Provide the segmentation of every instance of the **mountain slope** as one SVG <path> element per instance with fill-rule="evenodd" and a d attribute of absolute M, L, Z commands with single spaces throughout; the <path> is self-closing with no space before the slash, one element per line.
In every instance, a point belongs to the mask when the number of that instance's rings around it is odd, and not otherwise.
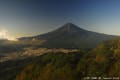
<path fill-rule="evenodd" d="M 68 23 L 59 28 L 55 30 L 44 34 L 31 37 L 25 37 L 18 39 L 21 40 L 34 40 L 32 39 L 39 40 L 45 40 L 45 42 L 41 45 L 40 45 L 41 47 L 56 48 L 90 48 L 94 47 L 98 44 L 106 40 L 108 40 L 116 37 L 118 36 L 115 36 L 103 34 L 98 33 L 90 31 L 85 30 L 71 23 Z"/>

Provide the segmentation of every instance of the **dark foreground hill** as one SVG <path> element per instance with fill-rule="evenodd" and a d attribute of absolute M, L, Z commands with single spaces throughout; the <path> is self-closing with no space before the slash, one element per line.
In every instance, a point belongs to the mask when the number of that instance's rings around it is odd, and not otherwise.
<path fill-rule="evenodd" d="M 92 48 L 99 44 L 100 43 L 106 40 L 107 40 L 117 37 L 117 36 L 108 35 L 94 32 L 85 30 L 71 23 L 68 23 L 59 28 L 50 32 L 44 34 L 31 37 L 27 37 L 19 38 L 20 41 L 27 40 L 40 40 L 44 41 L 44 43 L 38 46 L 41 46 L 39 47 L 55 48 Z"/>

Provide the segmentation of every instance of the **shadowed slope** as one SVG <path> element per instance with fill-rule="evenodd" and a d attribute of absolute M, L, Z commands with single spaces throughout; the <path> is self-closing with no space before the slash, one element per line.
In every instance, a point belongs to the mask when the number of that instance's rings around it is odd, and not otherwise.
<path fill-rule="evenodd" d="M 45 40 L 44 44 L 40 45 L 41 47 L 56 48 L 90 48 L 94 47 L 98 44 L 106 40 L 107 40 L 117 37 L 117 36 L 108 35 L 94 32 L 86 30 L 83 29 L 71 23 L 68 23 L 59 28 L 50 32 L 44 34 L 31 37 L 28 37 L 20 38 L 20 40 L 31 40 L 35 39 L 40 40 Z"/>

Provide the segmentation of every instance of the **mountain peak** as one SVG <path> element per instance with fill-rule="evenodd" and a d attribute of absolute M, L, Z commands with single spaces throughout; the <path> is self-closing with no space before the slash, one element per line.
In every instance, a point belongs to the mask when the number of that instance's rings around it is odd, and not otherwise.
<path fill-rule="evenodd" d="M 76 26 L 72 23 L 65 23 L 67 24 L 63 24 L 66 26 Z"/>
<path fill-rule="evenodd" d="M 62 26 L 63 27 L 58 28 L 58 30 L 66 32 L 72 32 L 85 31 L 85 30 L 72 23 L 67 23 Z"/>
<path fill-rule="evenodd" d="M 77 27 L 78 28 L 75 24 L 71 23 L 67 23 L 63 25 L 63 27 L 70 28 Z"/>

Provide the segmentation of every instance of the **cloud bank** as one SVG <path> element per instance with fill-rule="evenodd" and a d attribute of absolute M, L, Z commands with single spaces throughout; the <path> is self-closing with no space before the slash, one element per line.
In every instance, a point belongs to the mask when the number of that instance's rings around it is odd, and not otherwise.
<path fill-rule="evenodd" d="M 0 30 L 0 39 L 5 39 L 14 41 L 18 40 L 16 38 L 10 35 L 9 34 L 7 30 L 3 29 L 4 30 Z"/>

